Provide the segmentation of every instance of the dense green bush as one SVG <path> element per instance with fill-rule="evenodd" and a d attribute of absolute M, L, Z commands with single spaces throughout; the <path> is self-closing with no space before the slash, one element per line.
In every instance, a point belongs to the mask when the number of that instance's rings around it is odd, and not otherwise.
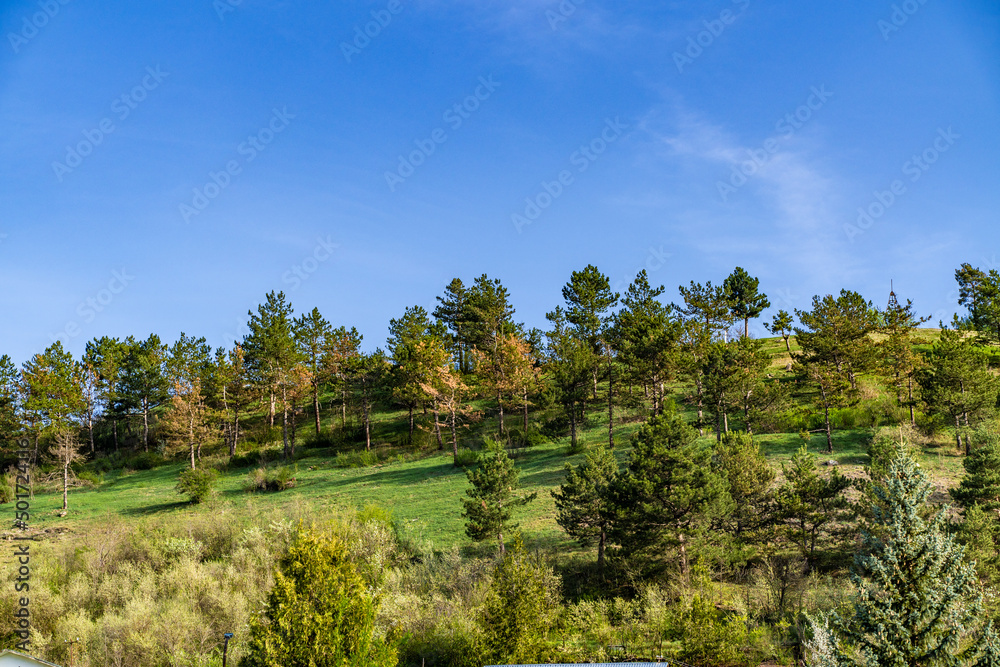
<path fill-rule="evenodd" d="M 480 457 L 479 452 L 469 449 L 459 448 L 454 458 L 454 465 L 458 467 L 472 467 L 478 465 Z"/>
<path fill-rule="evenodd" d="M 291 469 L 285 465 L 271 470 L 262 466 L 248 473 L 247 480 L 244 488 L 249 492 L 264 491 L 283 491 L 294 487 L 296 482 Z"/>
<path fill-rule="evenodd" d="M 180 473 L 176 489 L 178 493 L 187 495 L 192 503 L 201 503 L 211 495 L 219 473 L 212 468 L 186 469 Z"/>

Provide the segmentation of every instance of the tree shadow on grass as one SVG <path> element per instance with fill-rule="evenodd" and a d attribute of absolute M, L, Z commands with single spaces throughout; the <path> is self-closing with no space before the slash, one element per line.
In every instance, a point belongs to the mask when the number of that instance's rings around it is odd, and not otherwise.
<path fill-rule="evenodd" d="M 181 500 L 182 501 L 169 502 L 143 506 L 122 509 L 119 513 L 124 516 L 146 516 L 159 513 L 176 511 L 186 507 L 190 507 L 193 505 L 189 501 Z"/>

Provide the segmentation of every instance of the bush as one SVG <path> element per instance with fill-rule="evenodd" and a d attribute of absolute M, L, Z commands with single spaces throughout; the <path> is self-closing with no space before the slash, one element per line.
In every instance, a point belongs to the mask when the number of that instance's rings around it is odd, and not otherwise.
<path fill-rule="evenodd" d="M 457 467 L 472 467 L 478 465 L 480 457 L 479 453 L 470 449 L 459 449 L 454 458 L 454 465 Z"/>
<path fill-rule="evenodd" d="M 11 473 L 6 473 L 0 476 L 0 504 L 8 503 L 13 501 L 15 496 L 14 488 L 15 478 Z"/>
<path fill-rule="evenodd" d="M 372 450 L 359 450 L 361 451 L 345 452 L 337 454 L 333 461 L 334 467 L 341 468 L 351 468 L 368 467 L 373 466 L 379 463 L 379 457 L 376 451 Z"/>
<path fill-rule="evenodd" d="M 229 458 L 228 466 L 234 469 L 259 465 L 265 467 L 267 463 L 276 461 L 280 459 L 282 455 L 282 450 L 275 448 L 267 448 L 265 449 L 256 449 L 241 454 L 237 454 Z"/>
<path fill-rule="evenodd" d="M 275 469 L 270 470 L 265 467 L 261 467 L 251 471 L 248 475 L 247 482 L 244 487 L 248 492 L 265 491 L 282 491 L 295 487 L 296 479 L 292 475 L 292 470 L 286 466 L 282 466 Z"/>
<path fill-rule="evenodd" d="M 144 452 L 134 456 L 127 460 L 126 466 L 137 471 L 150 470 L 165 463 L 163 456 L 153 452 Z"/>
<path fill-rule="evenodd" d="M 205 500 L 212 494 L 215 483 L 218 477 L 218 472 L 210 468 L 200 468 L 202 469 L 186 470 L 181 472 L 176 488 L 179 493 L 189 496 L 192 503 L 199 503 Z"/>

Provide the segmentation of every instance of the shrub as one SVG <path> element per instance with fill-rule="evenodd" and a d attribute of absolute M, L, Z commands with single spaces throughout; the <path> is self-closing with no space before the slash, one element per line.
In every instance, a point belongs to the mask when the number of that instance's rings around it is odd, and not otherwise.
<path fill-rule="evenodd" d="M 479 453 L 470 449 L 459 449 L 454 458 L 454 465 L 458 467 L 472 467 L 478 465 L 480 456 Z"/>
<path fill-rule="evenodd" d="M 304 665 L 348 667 L 388 667 L 397 665 L 396 650 L 381 638 L 375 630 L 376 604 L 363 579 L 349 559 L 343 541 L 334 536 L 300 528 L 286 556 L 281 559 L 264 617 L 251 622 L 249 651 L 243 664 L 247 667 L 264 667 L 272 665 Z"/>
<path fill-rule="evenodd" d="M 153 452 L 144 452 L 131 457 L 127 462 L 127 466 L 135 471 L 150 470 L 166 462 L 162 456 Z"/>
<path fill-rule="evenodd" d="M 350 468 L 369 467 L 379 463 L 379 455 L 373 450 L 359 450 L 361 451 L 346 452 L 338 453 L 333 462 L 334 467 L 343 468 Z"/>
<path fill-rule="evenodd" d="M 209 497 L 212 493 L 218 474 L 216 470 L 208 468 L 200 468 L 202 469 L 186 470 L 181 473 L 176 488 L 179 493 L 189 496 L 191 503 L 200 503 Z"/>
<path fill-rule="evenodd" d="M 295 487 L 296 479 L 292 476 L 292 470 L 286 466 L 282 466 L 272 470 L 262 466 L 251 471 L 248 475 L 247 481 L 244 488 L 249 492 L 264 491 L 282 491 Z"/>
<path fill-rule="evenodd" d="M 7 503 L 12 502 L 15 496 L 14 489 L 14 478 L 10 473 L 6 473 L 0 476 L 0 503 Z"/>
<path fill-rule="evenodd" d="M 265 467 L 267 463 L 279 460 L 282 455 L 282 450 L 275 448 L 265 448 L 263 449 L 256 449 L 230 457 L 228 464 L 229 467 L 234 469 L 258 465 Z"/>

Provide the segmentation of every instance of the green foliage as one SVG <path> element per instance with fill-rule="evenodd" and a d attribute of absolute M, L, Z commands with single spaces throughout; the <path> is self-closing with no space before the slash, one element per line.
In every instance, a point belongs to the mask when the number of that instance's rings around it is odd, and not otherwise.
<path fill-rule="evenodd" d="M 249 492 L 263 491 L 268 492 L 274 492 L 286 490 L 294 487 L 296 482 L 292 469 L 286 466 L 281 466 L 271 469 L 261 467 L 251 471 L 248 475 L 244 488 Z"/>
<path fill-rule="evenodd" d="M 560 584 L 558 578 L 540 558 L 527 554 L 520 540 L 515 540 L 511 549 L 504 554 L 494 568 L 492 582 L 480 615 L 480 621 L 484 638 L 484 659 L 493 664 L 523 664 L 544 659 L 544 641 L 560 598 Z"/>
<path fill-rule="evenodd" d="M 457 467 L 466 467 L 466 468 L 478 465 L 480 458 L 480 453 L 473 450 L 463 448 L 458 450 L 457 454 L 454 457 L 454 465 Z"/>
<path fill-rule="evenodd" d="M 982 603 L 973 568 L 965 559 L 964 548 L 945 532 L 945 513 L 941 510 L 925 521 L 921 511 L 932 491 L 932 485 L 908 452 L 901 448 L 884 477 L 872 481 L 876 500 L 871 512 L 878 533 L 862 532 L 863 547 L 856 556 L 854 581 L 857 588 L 853 617 L 845 618 L 832 614 L 833 626 L 842 644 L 833 651 L 839 663 L 856 662 L 848 657 L 848 651 L 857 653 L 861 664 L 875 666 L 926 665 L 930 667 L 975 664 L 985 647 L 985 638 L 993 632 L 988 625 L 983 627 L 979 619 Z"/>
<path fill-rule="evenodd" d="M 566 482 L 551 493 L 554 499 L 557 512 L 556 522 L 583 546 L 598 544 L 598 565 L 603 565 L 607 534 L 611 521 L 611 513 L 609 505 L 609 487 L 618 472 L 618 464 L 612 452 L 604 446 L 599 446 L 587 453 L 584 463 L 575 468 L 566 464 Z"/>
<path fill-rule="evenodd" d="M 674 620 L 671 635 L 679 641 L 680 649 L 676 654 L 679 659 L 694 666 L 717 667 L 756 667 L 766 655 L 762 650 L 765 646 L 766 628 L 752 628 L 749 620 L 744 616 L 722 612 L 708 599 L 696 593 L 688 603 L 683 605 L 680 612 Z"/>
<path fill-rule="evenodd" d="M 850 514 L 848 500 L 844 492 L 851 484 L 834 466 L 829 476 L 821 475 L 816 464 L 816 457 L 803 445 L 792 458 L 789 466 L 781 466 L 786 482 L 777 490 L 777 515 L 784 527 L 784 532 L 788 540 L 796 545 L 810 566 L 814 565 L 818 548 L 838 544 L 841 540 L 842 523 Z"/>
<path fill-rule="evenodd" d="M 396 650 L 374 632 L 376 603 L 368 591 L 364 580 L 350 561 L 340 538 L 300 526 L 287 554 L 280 560 L 264 617 L 251 621 L 249 650 L 240 667 L 388 667 L 396 665 Z"/>
<path fill-rule="evenodd" d="M 759 445 L 750 434 L 742 432 L 730 432 L 723 435 L 714 452 L 714 466 L 727 479 L 729 494 L 735 506 L 727 521 L 736 539 L 746 542 L 754 542 L 768 539 L 773 507 L 773 495 L 770 488 L 776 473 L 767 462 Z"/>
<path fill-rule="evenodd" d="M 965 546 L 968 559 L 975 562 L 980 580 L 994 586 L 1000 585 L 1000 525 L 994 512 L 987 511 L 982 505 L 973 504 L 964 510 L 964 518 L 956 535 L 959 542 Z"/>
<path fill-rule="evenodd" d="M 980 446 L 963 460 L 965 474 L 958 488 L 951 491 L 953 499 L 966 508 L 977 505 L 988 511 L 1000 510 L 1000 437 L 989 431 L 981 430 L 979 434 Z"/>
<path fill-rule="evenodd" d="M 215 469 L 205 468 L 186 469 L 180 473 L 176 489 L 178 493 L 187 495 L 192 503 L 201 503 L 211 495 L 218 477 L 218 473 Z"/>
<path fill-rule="evenodd" d="M 722 287 L 731 312 L 735 318 L 744 320 L 744 337 L 748 337 L 748 320 L 759 316 L 766 309 L 771 305 L 766 295 L 759 291 L 759 279 L 751 276 L 743 267 L 736 267 L 733 272 L 724 281 Z"/>
<path fill-rule="evenodd" d="M 693 537 L 708 528 L 711 521 L 720 519 L 732 511 L 726 478 L 711 466 L 712 449 L 696 441 L 697 433 L 670 408 L 665 414 L 651 418 L 633 438 L 633 447 L 626 470 L 613 484 L 610 493 L 613 518 L 611 534 L 613 541 L 621 546 L 626 556 L 636 557 L 654 568 L 662 568 L 664 553 L 677 549 L 681 574 L 686 576 L 688 568 L 687 544 Z"/>
<path fill-rule="evenodd" d="M 537 494 L 533 493 L 527 496 L 515 496 L 514 491 L 518 486 L 519 472 L 501 445 L 495 442 L 487 442 L 489 452 L 481 457 L 479 468 L 465 471 L 472 487 L 465 492 L 470 497 L 462 501 L 465 509 L 462 516 L 467 519 L 466 534 L 474 540 L 498 539 L 500 551 L 504 551 L 503 534 L 518 526 L 511 522 L 513 508 L 524 505 L 534 500 Z"/>

